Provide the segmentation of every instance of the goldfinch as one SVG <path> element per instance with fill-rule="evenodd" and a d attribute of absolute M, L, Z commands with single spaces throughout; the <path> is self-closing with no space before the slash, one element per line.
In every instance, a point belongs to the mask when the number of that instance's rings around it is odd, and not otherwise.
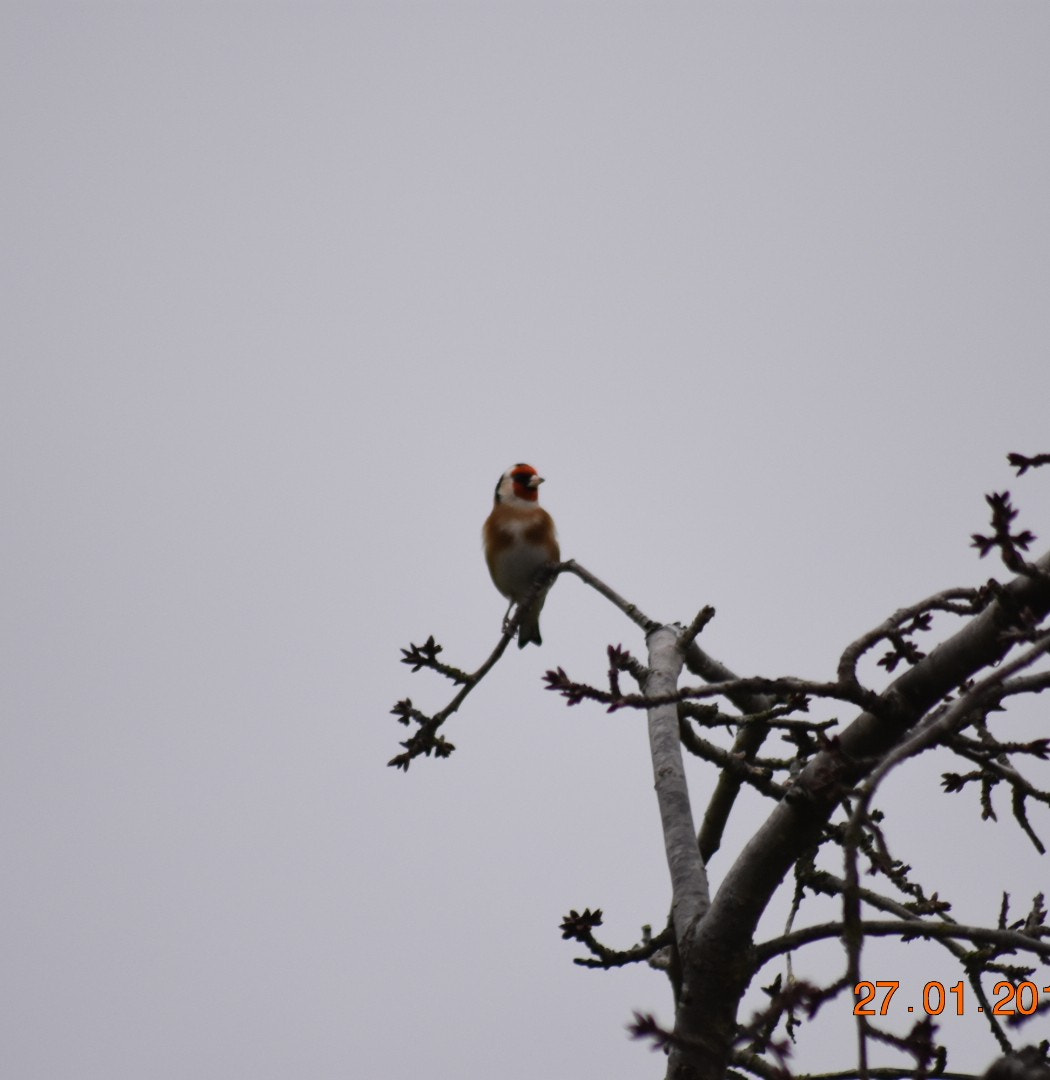
<path fill-rule="evenodd" d="M 544 480 L 531 465 L 519 463 L 508 469 L 501 477 L 495 489 L 494 506 L 483 527 L 483 542 L 486 561 L 493 581 L 500 593 L 510 601 L 504 621 L 508 620 L 512 607 L 528 595 L 540 566 L 559 561 L 560 555 L 554 523 L 550 515 L 538 505 L 538 487 Z M 544 593 L 538 596 L 520 625 L 518 639 L 519 649 L 531 642 L 542 644 L 538 619 L 546 597 Z"/>

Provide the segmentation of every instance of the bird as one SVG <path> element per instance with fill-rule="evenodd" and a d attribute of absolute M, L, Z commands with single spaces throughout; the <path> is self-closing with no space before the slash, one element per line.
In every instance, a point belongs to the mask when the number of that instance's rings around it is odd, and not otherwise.
<path fill-rule="evenodd" d="M 482 532 L 485 557 L 491 577 L 499 592 L 510 601 L 504 620 L 505 628 L 513 606 L 522 602 L 532 590 L 538 570 L 546 564 L 559 562 L 560 554 L 553 518 L 538 504 L 538 487 L 545 481 L 530 464 L 518 463 L 507 469 L 501 476 L 495 488 L 493 509 L 484 524 Z M 518 646 L 522 648 L 529 643 L 542 644 L 539 626 L 539 616 L 546 597 L 546 589 L 536 597 L 522 619 L 519 629 Z"/>

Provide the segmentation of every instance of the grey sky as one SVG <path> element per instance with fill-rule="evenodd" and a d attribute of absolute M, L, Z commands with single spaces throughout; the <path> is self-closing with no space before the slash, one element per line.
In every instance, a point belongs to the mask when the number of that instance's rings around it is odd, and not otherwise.
<path fill-rule="evenodd" d="M 637 718 L 564 707 L 540 687 L 546 666 L 600 679 L 606 642 L 642 648 L 634 631 L 575 581 L 559 582 L 544 610 L 544 648 L 510 655 L 447 731 L 458 753 L 398 776 L 384 767 L 402 735 L 387 710 L 406 694 L 428 709 L 445 703 L 446 686 L 398 665 L 398 647 L 435 632 L 452 662 L 473 667 L 493 645 L 504 606 L 485 573 L 478 536 L 498 474 L 519 459 L 539 467 L 563 548 L 658 618 L 687 620 L 706 602 L 719 608 L 706 647 L 741 673 L 828 675 L 842 645 L 905 602 L 994 573 L 967 546 L 986 518 L 982 493 L 1009 486 L 1044 548 L 1050 525 L 1045 476 L 1009 477 L 1005 452 L 1049 450 L 1050 11 L 1044 3 L 679 4 L 8 4 L 0 15 L 3 247 L 3 750 L 0 756 L 0 994 L 0 1074 L 24 1080 L 399 1077 L 658 1077 L 663 1062 L 623 1034 L 633 1007 L 671 1017 L 666 985 L 647 970 L 602 975 L 577 969 L 556 925 L 569 907 L 602 906 L 608 943 L 625 946 L 669 901 L 643 729 Z M 942 799 L 933 766 L 901 786 L 901 858 L 934 858 L 938 884 L 975 917 L 995 919 L 987 867 L 1028 900 L 1046 877 L 1006 824 L 981 823 L 970 798 Z M 825 1065 L 852 1040 L 844 1001 L 824 1043 L 799 1045 L 799 1064 Z M 881 976 L 917 985 L 946 975 L 915 947 Z M 993 1051 L 972 1014 L 956 1022 L 979 1067 Z M 738 845 L 766 812 L 747 803 L 730 837 Z M 944 836 L 982 855 L 962 868 Z"/>

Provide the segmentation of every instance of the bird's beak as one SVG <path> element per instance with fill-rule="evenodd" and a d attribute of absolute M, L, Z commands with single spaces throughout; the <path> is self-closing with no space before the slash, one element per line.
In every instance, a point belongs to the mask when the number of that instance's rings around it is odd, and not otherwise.
<path fill-rule="evenodd" d="M 530 479 L 527 486 L 532 489 L 536 489 L 544 482 L 544 478 L 535 474 Z"/>

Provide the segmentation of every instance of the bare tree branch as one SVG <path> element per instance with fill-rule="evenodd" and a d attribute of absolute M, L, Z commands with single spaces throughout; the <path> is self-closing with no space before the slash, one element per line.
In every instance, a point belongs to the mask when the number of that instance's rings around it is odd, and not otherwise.
<path fill-rule="evenodd" d="M 899 936 L 906 940 L 923 939 L 936 940 L 941 939 L 966 940 L 976 944 L 994 945 L 1001 951 L 1026 951 L 1050 961 L 1050 941 L 1013 931 L 945 922 L 916 919 L 864 920 L 858 924 L 865 937 Z M 847 934 L 848 928 L 845 922 L 832 922 L 806 927 L 754 946 L 754 954 L 760 966 L 776 955 L 793 951 L 803 945 L 814 941 L 843 937 Z"/>
<path fill-rule="evenodd" d="M 677 680 L 683 664 L 682 653 L 678 646 L 678 633 L 673 627 L 660 627 L 647 634 L 650 673 L 644 691 L 661 702 L 649 709 L 649 733 L 656 792 L 661 815 L 666 854 L 672 885 L 672 919 L 677 943 L 680 949 L 708 908 L 709 902 L 707 875 L 699 854 L 681 751 L 677 710 L 674 700 Z"/>
<path fill-rule="evenodd" d="M 560 565 L 559 571 L 573 574 L 607 599 L 647 634 L 659 625 L 657 621 L 647 616 L 632 602 L 628 601 L 600 579 L 574 560 L 568 560 Z"/>
<path fill-rule="evenodd" d="M 683 969 L 693 967 L 692 994 L 679 1008 L 677 1029 L 693 1038 L 703 1034 L 704 1048 L 687 1058 L 673 1051 L 669 1074 L 675 1080 L 721 1080 L 727 1066 L 737 1007 L 753 972 L 740 959 L 772 894 L 796 859 L 816 842 L 845 790 L 864 777 L 930 708 L 980 670 L 1001 660 L 1012 644 L 1002 633 L 1016 626 L 1022 609 L 1041 619 L 1050 611 L 1050 552 L 1035 564 L 1041 576 L 1019 575 L 1001 589 L 993 602 L 913 667 L 902 673 L 881 695 L 878 714 L 866 709 L 841 735 L 834 746 L 820 753 L 804 768 L 794 786 L 746 846 L 723 881 L 693 941 L 692 954 L 682 957 Z"/>
<path fill-rule="evenodd" d="M 838 679 L 845 685 L 853 685 L 857 683 L 856 667 L 861 657 L 880 641 L 885 640 L 910 622 L 914 622 L 934 611 L 946 611 L 961 615 L 972 615 L 983 606 L 980 600 L 980 591 L 975 589 L 956 588 L 942 591 L 916 604 L 900 609 L 878 626 L 863 635 L 845 649 L 838 664 Z M 915 630 L 928 628 L 928 624 L 913 626 L 909 633 Z"/>

